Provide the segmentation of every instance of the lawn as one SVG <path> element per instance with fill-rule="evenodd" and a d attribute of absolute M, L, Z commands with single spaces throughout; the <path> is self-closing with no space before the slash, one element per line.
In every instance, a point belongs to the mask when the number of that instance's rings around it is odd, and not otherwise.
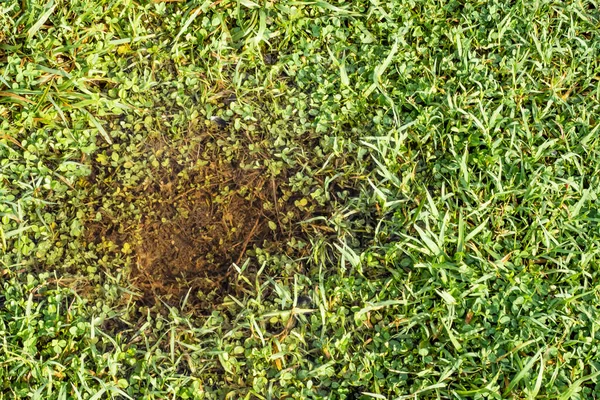
<path fill-rule="evenodd" d="M 600 399 L 600 10 L 596 1 L 525 0 L 494 3 L 476 0 L 205 0 L 4 0 L 0 7 L 0 399 Z"/>

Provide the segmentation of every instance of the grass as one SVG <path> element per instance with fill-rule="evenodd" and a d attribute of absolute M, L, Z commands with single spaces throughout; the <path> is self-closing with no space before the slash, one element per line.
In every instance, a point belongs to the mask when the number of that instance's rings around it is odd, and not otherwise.
<path fill-rule="evenodd" d="M 329 398 L 333 399 L 484 398 L 594 399 L 600 395 L 599 178 L 600 14 L 596 1 L 520 1 L 497 4 L 475 1 L 182 1 L 50 0 L 7 1 L 0 4 L 0 227 L 0 398 L 77 399 Z M 245 258 L 231 268 L 233 290 L 199 314 L 192 300 L 209 294 L 191 291 L 178 303 L 141 304 L 131 274 L 136 264 L 134 245 L 88 237 L 91 224 L 109 220 L 119 235 L 143 218 L 155 197 L 140 202 L 135 191 L 147 182 L 158 182 L 157 168 L 176 175 L 182 183 L 195 166 L 189 161 L 195 134 L 209 139 L 205 151 L 223 163 L 237 163 L 239 154 L 247 154 L 245 168 L 282 185 L 274 200 L 262 204 L 271 216 L 284 204 L 305 217 L 286 246 L 250 245 Z M 160 140 L 168 150 L 152 153 L 147 147 Z M 276 231 L 288 222 L 272 218 L 267 225 Z M 230 186 L 213 194 L 221 200 L 236 187 Z"/>

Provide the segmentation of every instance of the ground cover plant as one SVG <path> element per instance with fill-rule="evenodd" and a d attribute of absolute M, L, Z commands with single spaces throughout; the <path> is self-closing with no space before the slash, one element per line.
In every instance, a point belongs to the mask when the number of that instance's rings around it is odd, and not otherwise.
<path fill-rule="evenodd" d="M 600 15 L 596 1 L 518 1 L 497 3 L 477 1 L 252 1 L 8 0 L 0 4 L 0 398 L 65 399 L 280 399 L 524 398 L 593 399 L 600 395 L 599 177 Z"/>

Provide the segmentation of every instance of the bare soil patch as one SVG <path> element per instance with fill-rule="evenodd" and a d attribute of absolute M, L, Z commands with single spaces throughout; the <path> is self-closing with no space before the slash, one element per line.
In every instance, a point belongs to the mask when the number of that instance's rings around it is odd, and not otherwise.
<path fill-rule="evenodd" d="M 250 154 L 248 143 L 237 143 L 233 152 L 224 153 L 223 146 L 214 145 L 220 139 L 213 133 L 207 132 L 182 142 L 171 142 L 164 139 L 149 140 L 143 147 L 149 158 L 159 160 L 147 170 L 142 184 L 132 187 L 113 179 L 107 179 L 110 174 L 96 170 L 94 184 L 102 188 L 99 192 L 106 194 L 117 193 L 133 213 L 108 211 L 99 200 L 91 215 L 99 213 L 104 217 L 99 221 L 89 221 L 86 231 L 87 240 L 96 244 L 97 248 L 110 249 L 116 255 L 129 257 L 132 283 L 142 295 L 136 300 L 148 307 L 163 302 L 177 306 L 187 296 L 187 303 L 199 310 L 209 310 L 229 293 L 236 293 L 232 264 L 243 265 L 249 251 L 257 247 L 276 250 L 292 256 L 301 256 L 299 249 L 288 244 L 291 237 L 301 238 L 303 233 L 298 221 L 306 218 L 307 208 L 297 206 L 299 195 L 291 195 L 285 175 L 272 178 L 261 164 L 261 154 Z"/>

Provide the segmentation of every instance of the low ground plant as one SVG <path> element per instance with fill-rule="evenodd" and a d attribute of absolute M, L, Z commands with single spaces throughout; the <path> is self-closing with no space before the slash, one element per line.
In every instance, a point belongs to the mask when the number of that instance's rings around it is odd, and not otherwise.
<path fill-rule="evenodd" d="M 599 214 L 600 12 L 595 1 L 520 1 L 498 4 L 476 1 L 251 1 L 7 0 L 0 9 L 0 398 L 85 399 L 328 398 L 332 399 L 489 398 L 594 399 L 600 394 Z"/>

